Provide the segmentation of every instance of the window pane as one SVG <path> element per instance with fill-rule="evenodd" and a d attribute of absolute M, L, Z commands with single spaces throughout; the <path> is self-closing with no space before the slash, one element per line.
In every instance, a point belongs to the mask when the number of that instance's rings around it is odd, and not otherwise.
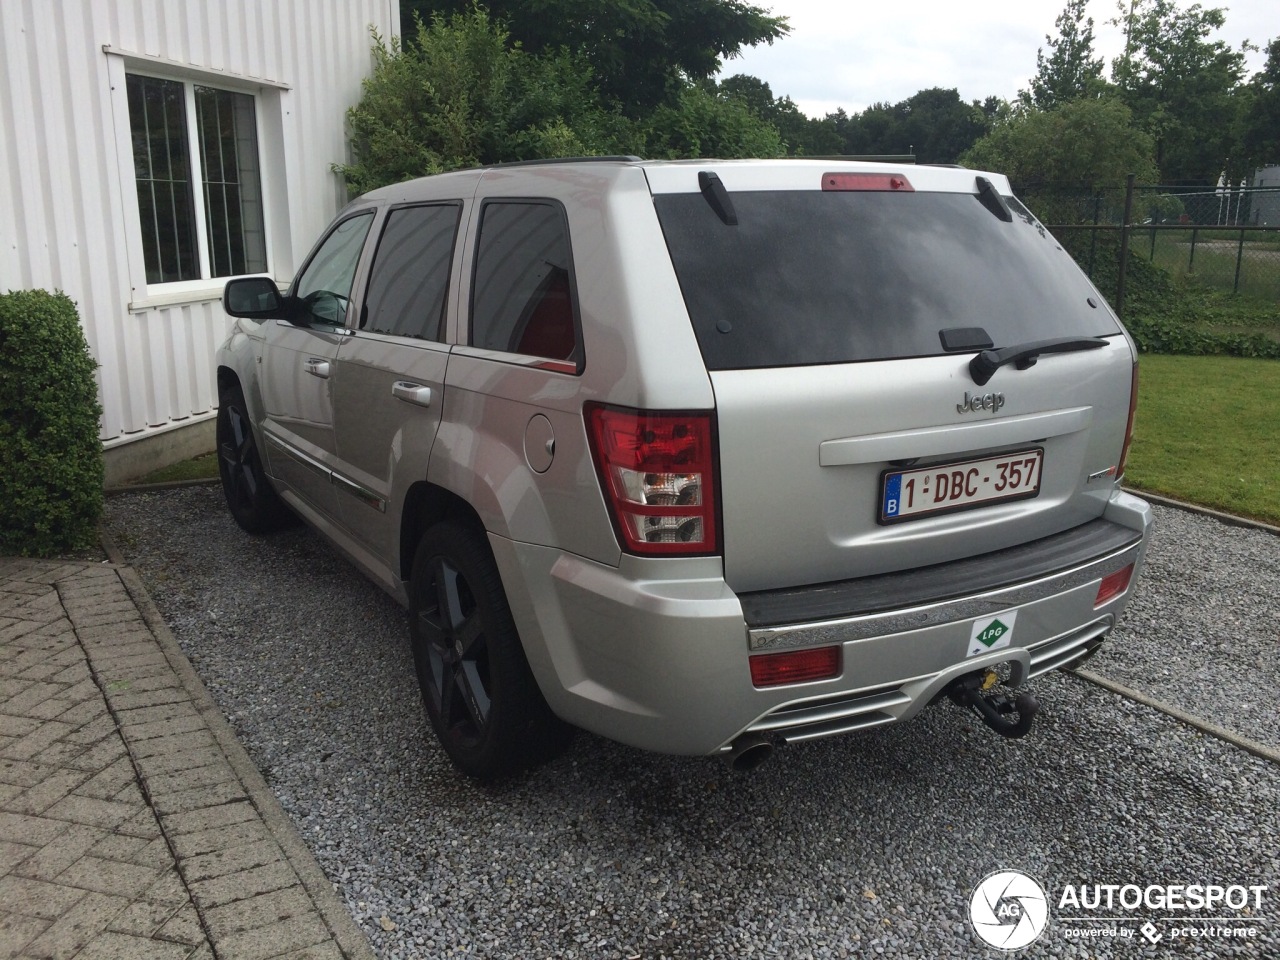
<path fill-rule="evenodd" d="M 450 204 L 404 208 L 391 211 L 377 249 L 367 293 L 365 328 L 376 332 L 435 340 L 441 340 L 441 327 L 460 207 Z"/>
<path fill-rule="evenodd" d="M 1010 223 L 993 216 L 972 194 L 811 191 L 734 193 L 738 225 L 726 226 L 699 193 L 656 196 L 655 205 L 701 350 L 709 370 L 838 363 L 944 354 L 938 331 L 958 327 L 982 327 L 998 346 L 1066 336 L 1110 336 L 1119 332 L 1109 312 L 1088 307 L 1093 289 L 1071 259 L 1020 203 L 1008 201 L 1016 214 Z"/>
<path fill-rule="evenodd" d="M 364 241 L 373 220 L 372 213 L 366 213 L 343 220 L 324 239 L 314 253 L 298 281 L 295 293 L 303 302 L 313 322 L 337 325 L 343 324 L 355 273 Z"/>
<path fill-rule="evenodd" d="M 251 95 L 195 86 L 195 96 L 211 275 L 218 277 L 266 271 L 267 266 L 254 99 Z"/>
<path fill-rule="evenodd" d="M 199 278 L 199 270 L 186 121 L 184 86 L 180 82 L 130 75 L 126 80 L 147 283 L 158 283 Z"/>
<path fill-rule="evenodd" d="M 484 206 L 478 249 L 473 298 L 471 344 L 482 348 L 564 360 L 574 359 L 578 353 L 570 278 L 571 254 L 565 223 L 559 207 L 547 203 L 499 202 Z"/>

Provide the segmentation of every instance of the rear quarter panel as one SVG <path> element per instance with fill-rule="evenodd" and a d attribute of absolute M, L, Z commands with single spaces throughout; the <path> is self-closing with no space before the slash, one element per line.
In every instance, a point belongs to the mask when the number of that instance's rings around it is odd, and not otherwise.
<path fill-rule="evenodd" d="M 490 170 L 479 188 L 464 243 L 455 348 L 449 364 L 444 415 L 430 467 L 430 480 L 471 501 L 490 532 L 521 542 L 549 545 L 614 566 L 621 553 L 591 458 L 582 410 L 591 401 L 641 408 L 712 409 L 714 396 L 676 282 L 642 169 L 621 165 L 589 168 Z M 584 358 L 581 373 L 574 375 L 521 366 L 467 346 L 476 231 L 484 198 L 559 199 L 568 217 Z M 547 418 L 554 434 L 555 457 L 545 473 L 532 470 L 525 448 L 527 426 L 539 414 Z"/>

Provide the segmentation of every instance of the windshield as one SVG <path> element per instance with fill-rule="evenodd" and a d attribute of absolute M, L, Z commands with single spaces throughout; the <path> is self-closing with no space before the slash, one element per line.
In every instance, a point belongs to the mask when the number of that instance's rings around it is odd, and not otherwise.
<path fill-rule="evenodd" d="M 731 193 L 738 224 L 726 225 L 701 194 L 661 194 L 654 201 L 705 362 L 711 370 L 853 362 L 944 354 L 940 331 L 980 327 L 997 346 L 1070 336 L 1108 336 L 1120 333 L 1116 321 L 1072 259 L 1019 202 L 1007 198 L 1014 215 L 1011 223 L 1000 220 L 972 194 L 862 191 L 781 191 Z"/>

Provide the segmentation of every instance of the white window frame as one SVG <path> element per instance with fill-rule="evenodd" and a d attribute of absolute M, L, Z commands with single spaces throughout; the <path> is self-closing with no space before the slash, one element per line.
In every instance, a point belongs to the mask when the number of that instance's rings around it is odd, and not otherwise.
<path fill-rule="evenodd" d="M 253 96 L 266 264 L 266 271 L 247 276 L 272 276 L 275 260 L 274 231 L 277 226 L 287 231 L 287 224 L 275 225 L 273 213 L 274 179 L 264 150 L 268 142 L 263 92 L 290 90 L 289 84 L 207 69 L 103 46 L 108 65 L 126 235 L 132 293 L 129 309 L 135 311 L 168 305 L 219 299 L 228 276 L 212 277 L 203 183 L 203 172 L 195 98 L 196 85 Z M 129 74 L 183 83 L 188 156 L 190 165 L 199 278 L 155 283 L 147 282 L 141 213 L 138 198 L 127 87 Z"/>

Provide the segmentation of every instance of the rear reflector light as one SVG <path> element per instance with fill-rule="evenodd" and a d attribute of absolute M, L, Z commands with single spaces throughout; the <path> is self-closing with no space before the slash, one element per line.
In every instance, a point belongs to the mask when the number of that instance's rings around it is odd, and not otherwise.
<path fill-rule="evenodd" d="M 1095 608 L 1101 607 L 1108 602 L 1124 593 L 1128 588 L 1135 566 L 1131 564 L 1121 570 L 1107 576 L 1101 581 L 1095 601 Z"/>
<path fill-rule="evenodd" d="M 833 678 L 840 674 L 841 666 L 840 646 L 832 646 L 806 650 L 750 656 L 750 666 L 753 685 L 757 687 L 771 687 Z"/>
<path fill-rule="evenodd" d="M 827 191 L 887 191 L 914 192 L 914 188 L 904 176 L 893 174 L 833 173 L 825 173 L 822 178 L 822 190 Z"/>
<path fill-rule="evenodd" d="M 631 410 L 588 404 L 585 411 L 593 456 L 615 524 L 626 550 L 637 554 L 654 555 L 715 553 L 719 545 L 717 516 L 713 418 L 711 413 L 661 413 Z"/>

